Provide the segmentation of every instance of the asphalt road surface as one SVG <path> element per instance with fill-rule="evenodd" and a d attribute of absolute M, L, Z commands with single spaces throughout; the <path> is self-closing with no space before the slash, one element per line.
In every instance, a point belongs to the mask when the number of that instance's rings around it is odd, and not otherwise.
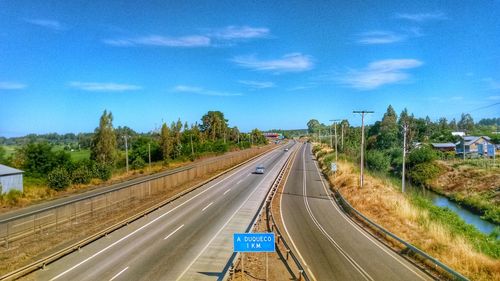
<path fill-rule="evenodd" d="M 40 270 L 27 277 L 37 280 L 218 280 L 227 269 L 226 265 L 233 250 L 233 232 L 244 232 L 250 224 L 272 183 L 285 162 L 289 154 L 281 149 L 276 149 L 221 177 L 133 223 L 116 231 L 105 237 L 47 266 L 45 270 Z M 254 174 L 255 167 L 261 164 L 267 168 L 264 174 Z"/>
<path fill-rule="evenodd" d="M 336 204 L 328 195 L 327 185 L 323 180 L 311 150 L 311 145 L 307 143 L 300 148 L 285 186 L 281 200 L 281 212 L 286 231 L 291 238 L 291 243 L 302 260 L 309 276 L 314 280 L 361 280 L 365 281 L 382 280 L 433 280 L 428 275 L 376 240 L 345 216 Z"/>

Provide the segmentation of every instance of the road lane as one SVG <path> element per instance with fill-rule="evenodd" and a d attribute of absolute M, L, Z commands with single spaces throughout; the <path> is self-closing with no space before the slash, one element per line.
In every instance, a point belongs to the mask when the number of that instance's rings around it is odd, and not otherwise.
<path fill-rule="evenodd" d="M 258 200 L 262 201 L 274 178 L 284 163 L 288 154 L 278 149 L 259 158 L 169 204 L 163 208 L 85 247 L 79 252 L 75 252 L 48 266 L 46 270 L 36 272 L 32 276 L 37 280 L 109 280 L 126 267 L 128 269 L 118 276 L 116 280 L 175 280 L 181 276 L 181 280 L 216 280 L 220 274 L 232 252 L 232 234 L 227 231 L 244 231 L 251 221 L 258 208 Z M 204 256 L 214 256 L 211 243 L 216 243 L 214 247 L 225 251 L 218 251 L 217 258 L 204 264 Z M 257 164 L 263 164 L 267 167 L 265 175 L 252 174 Z M 204 271 L 204 267 L 211 268 L 208 274 Z M 196 271 L 190 271 L 191 266 L 196 267 Z"/>
<path fill-rule="evenodd" d="M 281 204 L 282 220 L 295 248 L 313 279 L 318 280 L 432 280 L 429 276 L 395 253 L 366 233 L 345 216 L 328 195 L 329 193 L 316 164 L 309 144 L 304 144 L 296 158 L 282 195 Z"/>

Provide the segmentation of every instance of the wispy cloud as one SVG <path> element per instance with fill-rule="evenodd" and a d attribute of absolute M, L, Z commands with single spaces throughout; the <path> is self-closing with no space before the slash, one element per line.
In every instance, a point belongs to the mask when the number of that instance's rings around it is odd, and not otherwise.
<path fill-rule="evenodd" d="M 398 42 L 403 41 L 407 38 L 407 36 L 402 34 L 397 34 L 393 32 L 389 31 L 370 31 L 372 32 L 367 32 L 359 34 L 358 37 L 357 42 L 361 44 L 369 45 L 376 44 L 389 44 Z"/>
<path fill-rule="evenodd" d="M 70 82 L 69 84 L 71 87 L 86 91 L 105 92 L 118 92 L 138 90 L 142 89 L 142 87 L 135 85 L 127 84 L 109 83 L 87 82 L 79 82 L 75 81 L 77 82 Z"/>
<path fill-rule="evenodd" d="M 341 76 L 336 80 L 342 84 L 361 90 L 372 90 L 387 84 L 397 83 L 408 79 L 410 76 L 405 70 L 416 68 L 421 66 L 424 63 L 415 59 L 389 59 L 387 60 L 382 60 L 373 62 L 363 69 L 355 70 L 357 69 L 351 70 L 346 74 Z"/>
<path fill-rule="evenodd" d="M 247 68 L 255 70 L 264 71 L 272 71 L 277 73 L 286 72 L 301 72 L 306 71 L 312 69 L 314 65 L 311 56 L 300 54 L 302 53 L 292 53 L 284 55 L 281 59 L 267 60 L 262 60 L 258 59 L 254 56 L 238 56 L 233 58 L 232 61 L 241 66 Z"/>
<path fill-rule="evenodd" d="M 202 34 L 198 34 L 183 36 L 170 36 L 154 35 L 123 38 L 112 38 L 104 39 L 103 43 L 113 46 L 120 47 L 143 46 L 177 47 L 204 47 L 231 46 L 237 40 L 243 40 L 268 37 L 270 33 L 270 29 L 263 27 L 239 26 L 228 26 L 223 28 L 206 30 Z"/>
<path fill-rule="evenodd" d="M 493 96 L 489 96 L 488 99 L 491 100 L 500 100 L 500 95 L 497 95 Z"/>
<path fill-rule="evenodd" d="M 140 45 L 147 46 L 176 47 L 205 47 L 210 46 L 211 42 L 210 38 L 205 36 L 198 35 L 194 35 L 178 37 L 168 37 L 156 35 L 152 35 L 150 36 L 141 37 L 122 39 L 107 39 L 103 40 L 104 43 L 109 45 L 122 47 L 131 46 L 136 46 Z"/>
<path fill-rule="evenodd" d="M 27 85 L 21 83 L 5 81 L 0 81 L 0 90 L 16 90 L 23 89 L 27 87 Z"/>
<path fill-rule="evenodd" d="M 238 26 L 227 26 L 227 27 L 213 31 L 208 35 L 220 39 L 228 40 L 239 39 L 244 39 L 263 38 L 268 37 L 270 33 L 270 29 L 262 27 Z"/>
<path fill-rule="evenodd" d="M 243 80 L 239 80 L 238 82 L 245 85 L 249 86 L 256 89 L 262 89 L 275 87 L 275 85 L 273 82 L 263 81 L 257 81 Z"/>
<path fill-rule="evenodd" d="M 482 80 L 487 83 L 490 90 L 500 90 L 500 81 L 498 81 L 490 77 L 482 79 Z"/>
<path fill-rule="evenodd" d="M 404 13 L 400 13 L 396 14 L 396 18 L 398 18 L 412 21 L 417 22 L 423 22 L 435 20 L 446 20 L 449 18 L 442 12 L 434 12 L 432 13 L 418 13 L 414 14 Z"/>
<path fill-rule="evenodd" d="M 67 30 L 67 27 L 59 22 L 60 21 L 45 19 L 24 19 L 25 22 L 35 25 L 45 28 L 50 29 L 57 31 Z"/>
<path fill-rule="evenodd" d="M 233 93 L 216 91 L 205 89 L 200 87 L 184 85 L 177 85 L 171 90 L 175 92 L 188 93 L 203 95 L 212 96 L 240 96 L 243 94 L 237 93 Z"/>

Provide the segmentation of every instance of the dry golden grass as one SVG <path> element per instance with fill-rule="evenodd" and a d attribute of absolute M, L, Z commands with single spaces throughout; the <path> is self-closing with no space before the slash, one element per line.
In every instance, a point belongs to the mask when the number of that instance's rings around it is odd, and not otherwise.
<path fill-rule="evenodd" d="M 401 193 L 387 181 L 365 175 L 365 183 L 363 188 L 359 188 L 359 171 L 350 162 L 339 161 L 339 171 L 336 178 L 330 175 L 329 180 L 331 186 L 335 186 L 354 207 L 374 221 L 396 235 L 409 242 L 473 280 L 500 280 L 500 260 L 492 258 L 476 251 L 466 239 L 458 235 L 454 235 L 444 226 L 430 220 L 428 212 L 415 206 Z"/>

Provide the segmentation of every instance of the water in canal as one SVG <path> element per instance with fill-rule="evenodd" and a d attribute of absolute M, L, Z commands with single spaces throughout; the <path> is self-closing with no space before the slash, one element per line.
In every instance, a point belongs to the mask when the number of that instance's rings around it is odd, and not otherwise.
<path fill-rule="evenodd" d="M 486 234 L 490 234 L 494 230 L 497 225 L 488 221 L 481 219 L 480 215 L 474 213 L 468 210 L 461 206 L 457 203 L 448 199 L 448 198 L 430 190 L 421 187 L 409 186 L 410 189 L 418 192 L 422 196 L 431 200 L 436 206 L 443 207 L 447 207 L 451 210 L 459 215 L 465 222 L 474 226 L 481 232 Z"/>

